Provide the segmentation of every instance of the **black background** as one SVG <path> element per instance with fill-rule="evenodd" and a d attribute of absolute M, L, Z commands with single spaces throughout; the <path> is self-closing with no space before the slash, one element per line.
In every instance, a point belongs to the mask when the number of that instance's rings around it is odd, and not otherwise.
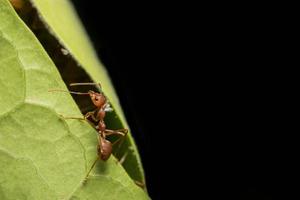
<path fill-rule="evenodd" d="M 192 193 L 201 199 L 208 195 L 213 198 L 217 195 L 224 197 L 244 199 L 275 199 L 283 190 L 281 162 L 283 145 L 280 136 L 282 128 L 276 117 L 278 112 L 273 91 L 278 88 L 272 74 L 272 69 L 261 67 L 266 64 L 262 55 L 267 56 L 261 43 L 263 35 L 257 36 L 256 32 L 260 27 L 248 28 L 252 24 L 246 19 L 230 25 L 219 16 L 216 20 L 206 16 L 194 21 L 191 13 L 187 12 L 183 14 L 167 6 L 146 4 L 107 5 L 82 1 L 73 2 L 100 58 L 107 68 L 117 92 L 141 154 L 146 176 L 149 195 L 154 199 L 166 199 L 173 195 L 191 199 Z M 245 29 L 235 27 L 246 23 Z M 194 38 L 199 39 L 199 44 Z"/>
<path fill-rule="evenodd" d="M 174 59 L 171 55 L 169 45 L 177 46 L 169 38 L 170 31 L 165 32 L 165 26 L 169 26 L 167 19 L 160 19 L 165 21 L 165 23 L 156 18 L 162 11 L 149 9 L 150 7 L 135 9 L 135 5 L 126 4 L 126 8 L 121 5 L 116 6 L 108 6 L 100 3 L 96 4 L 83 1 L 74 1 L 74 4 L 101 60 L 107 68 L 120 99 L 123 108 L 139 149 L 146 174 L 146 178 L 149 195 L 154 199 L 164 199 L 169 196 L 170 186 L 177 182 L 182 175 L 177 175 L 180 171 L 176 172 L 178 160 L 182 159 L 177 157 L 180 146 L 178 139 L 172 139 L 178 137 L 176 128 L 184 128 L 180 120 L 182 113 L 177 113 L 172 111 L 188 106 L 183 96 L 179 96 L 176 92 L 182 90 L 181 80 L 176 77 L 177 70 L 175 65 L 171 73 L 165 73 L 173 67 L 169 59 Z M 179 101 L 177 106 L 173 107 L 173 104 Z"/>

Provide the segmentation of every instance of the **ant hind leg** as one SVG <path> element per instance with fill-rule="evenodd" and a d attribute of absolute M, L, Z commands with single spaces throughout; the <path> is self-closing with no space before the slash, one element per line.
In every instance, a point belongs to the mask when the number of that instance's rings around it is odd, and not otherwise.
<path fill-rule="evenodd" d="M 97 156 L 97 157 L 92 165 L 86 175 L 84 179 L 84 182 L 87 181 L 89 175 L 92 170 L 96 164 L 97 162 L 100 158 L 100 156 Z"/>
<path fill-rule="evenodd" d="M 128 131 L 128 129 L 122 129 L 112 130 L 106 129 L 105 131 L 105 135 L 107 136 L 112 135 L 116 135 L 121 136 L 115 141 L 114 141 L 112 145 L 114 146 L 115 145 L 118 143 L 118 145 L 114 154 L 115 154 L 115 157 L 118 158 L 118 153 L 123 143 L 126 138 Z M 125 160 L 125 159 L 127 156 L 128 152 L 126 152 L 120 159 L 119 161 L 118 159 L 118 163 L 122 164 Z"/>

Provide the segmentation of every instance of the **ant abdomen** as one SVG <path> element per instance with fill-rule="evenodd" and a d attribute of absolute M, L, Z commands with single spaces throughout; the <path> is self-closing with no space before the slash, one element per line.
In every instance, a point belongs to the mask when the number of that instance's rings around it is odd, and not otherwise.
<path fill-rule="evenodd" d="M 98 155 L 100 156 L 101 160 L 106 161 L 110 156 L 112 152 L 112 146 L 111 142 L 103 138 L 102 138 L 100 142 L 101 144 L 101 148 L 98 144 Z"/>

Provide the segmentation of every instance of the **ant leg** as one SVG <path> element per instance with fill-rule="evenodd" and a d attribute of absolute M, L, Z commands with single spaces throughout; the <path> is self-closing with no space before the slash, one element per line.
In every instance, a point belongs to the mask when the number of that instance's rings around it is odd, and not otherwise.
<path fill-rule="evenodd" d="M 112 130 L 106 129 L 105 131 L 105 135 L 107 136 L 112 135 L 116 135 L 123 136 L 119 138 L 111 145 L 114 145 L 119 142 L 121 141 L 123 142 L 126 137 L 126 136 L 128 132 L 128 130 L 126 129 L 122 129 Z M 120 142 L 119 147 L 121 144 Z"/>
<path fill-rule="evenodd" d="M 98 137 L 98 143 L 97 147 L 98 155 L 94 162 L 87 173 L 85 177 L 84 181 L 86 181 L 90 173 L 96 164 L 97 162 L 100 158 L 99 149 L 103 148 L 101 146 L 101 142 L 99 142 L 100 137 L 99 139 Z"/>
<path fill-rule="evenodd" d="M 93 116 L 95 111 L 90 111 L 92 112 L 87 112 L 82 119 L 82 117 L 68 117 L 61 115 L 59 115 L 65 119 L 73 119 L 86 120 L 91 116 L 93 119 L 94 120 Z"/>
<path fill-rule="evenodd" d="M 94 116 L 95 111 L 90 111 L 92 112 L 87 112 L 82 119 L 82 117 L 66 117 L 62 115 L 60 115 L 62 118 L 67 119 L 73 119 L 84 120 L 88 122 L 88 123 L 94 127 L 94 124 L 89 120 L 87 119 L 90 117 L 92 117 L 93 120 L 97 121 L 97 120 Z"/>
<path fill-rule="evenodd" d="M 60 115 L 62 118 L 67 119 L 74 119 L 85 120 L 85 117 L 68 117 L 61 115 Z"/>
<path fill-rule="evenodd" d="M 128 132 L 128 129 L 124 129 L 112 130 L 107 129 L 106 128 L 105 133 L 106 136 L 111 135 L 117 135 L 122 136 L 116 140 L 112 145 L 114 145 L 118 143 L 119 143 L 117 148 L 115 149 L 117 149 L 115 153 L 115 156 L 118 157 L 118 152 L 121 146 L 125 140 Z M 125 161 L 126 156 L 127 158 L 128 151 L 118 162 L 121 164 Z"/>
<path fill-rule="evenodd" d="M 90 173 L 94 167 L 97 162 L 100 158 L 98 155 L 96 159 L 94 162 L 87 173 L 84 180 L 86 181 Z"/>
<path fill-rule="evenodd" d="M 83 118 L 81 117 L 68 117 L 61 115 L 60 115 L 62 118 L 67 119 L 72 119 L 85 120 L 84 116 Z"/>
<path fill-rule="evenodd" d="M 145 183 L 135 180 L 134 181 L 135 184 L 143 189 L 145 189 Z"/>
<path fill-rule="evenodd" d="M 95 116 L 95 114 L 96 110 L 88 112 L 87 112 L 84 117 L 86 120 L 90 117 L 96 122 L 99 121 Z"/>
<path fill-rule="evenodd" d="M 128 129 L 121 129 L 113 130 L 107 129 L 105 130 L 105 134 L 106 136 L 113 135 L 118 135 L 126 137 L 125 136 L 127 135 L 128 131 Z"/>
<path fill-rule="evenodd" d="M 118 162 L 118 163 L 122 165 L 126 159 L 128 154 L 128 151 L 126 151 L 126 152 Z"/>

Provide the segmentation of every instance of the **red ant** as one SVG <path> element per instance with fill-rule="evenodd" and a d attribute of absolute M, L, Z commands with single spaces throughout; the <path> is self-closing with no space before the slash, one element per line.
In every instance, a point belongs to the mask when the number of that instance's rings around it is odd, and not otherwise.
<path fill-rule="evenodd" d="M 70 86 L 83 85 L 98 85 L 100 88 L 101 93 L 95 92 L 91 90 L 90 90 L 86 93 L 69 91 L 61 90 L 50 90 L 53 91 L 58 91 L 67 92 L 72 94 L 83 95 L 89 95 L 93 103 L 96 107 L 95 111 L 87 112 L 84 117 L 85 118 L 69 117 L 65 117 L 63 118 L 70 119 L 75 119 L 86 120 L 90 117 L 96 122 L 99 124 L 95 127 L 98 132 L 98 143 L 97 148 L 98 156 L 97 158 L 92 165 L 87 174 L 85 178 L 86 179 L 94 166 L 97 162 L 99 158 L 104 161 L 108 160 L 110 156 L 112 153 L 112 149 L 113 145 L 120 141 L 120 140 L 125 138 L 129 130 L 125 129 L 121 129 L 115 130 L 106 129 L 106 125 L 104 121 L 104 118 L 106 114 L 106 112 L 112 111 L 112 109 L 105 96 L 101 90 L 101 87 L 100 83 L 96 84 L 97 83 L 72 83 L 74 84 L 70 84 Z M 111 136 L 112 135 L 117 135 L 122 137 L 120 138 L 119 138 L 113 143 L 106 139 L 107 136 Z"/>

